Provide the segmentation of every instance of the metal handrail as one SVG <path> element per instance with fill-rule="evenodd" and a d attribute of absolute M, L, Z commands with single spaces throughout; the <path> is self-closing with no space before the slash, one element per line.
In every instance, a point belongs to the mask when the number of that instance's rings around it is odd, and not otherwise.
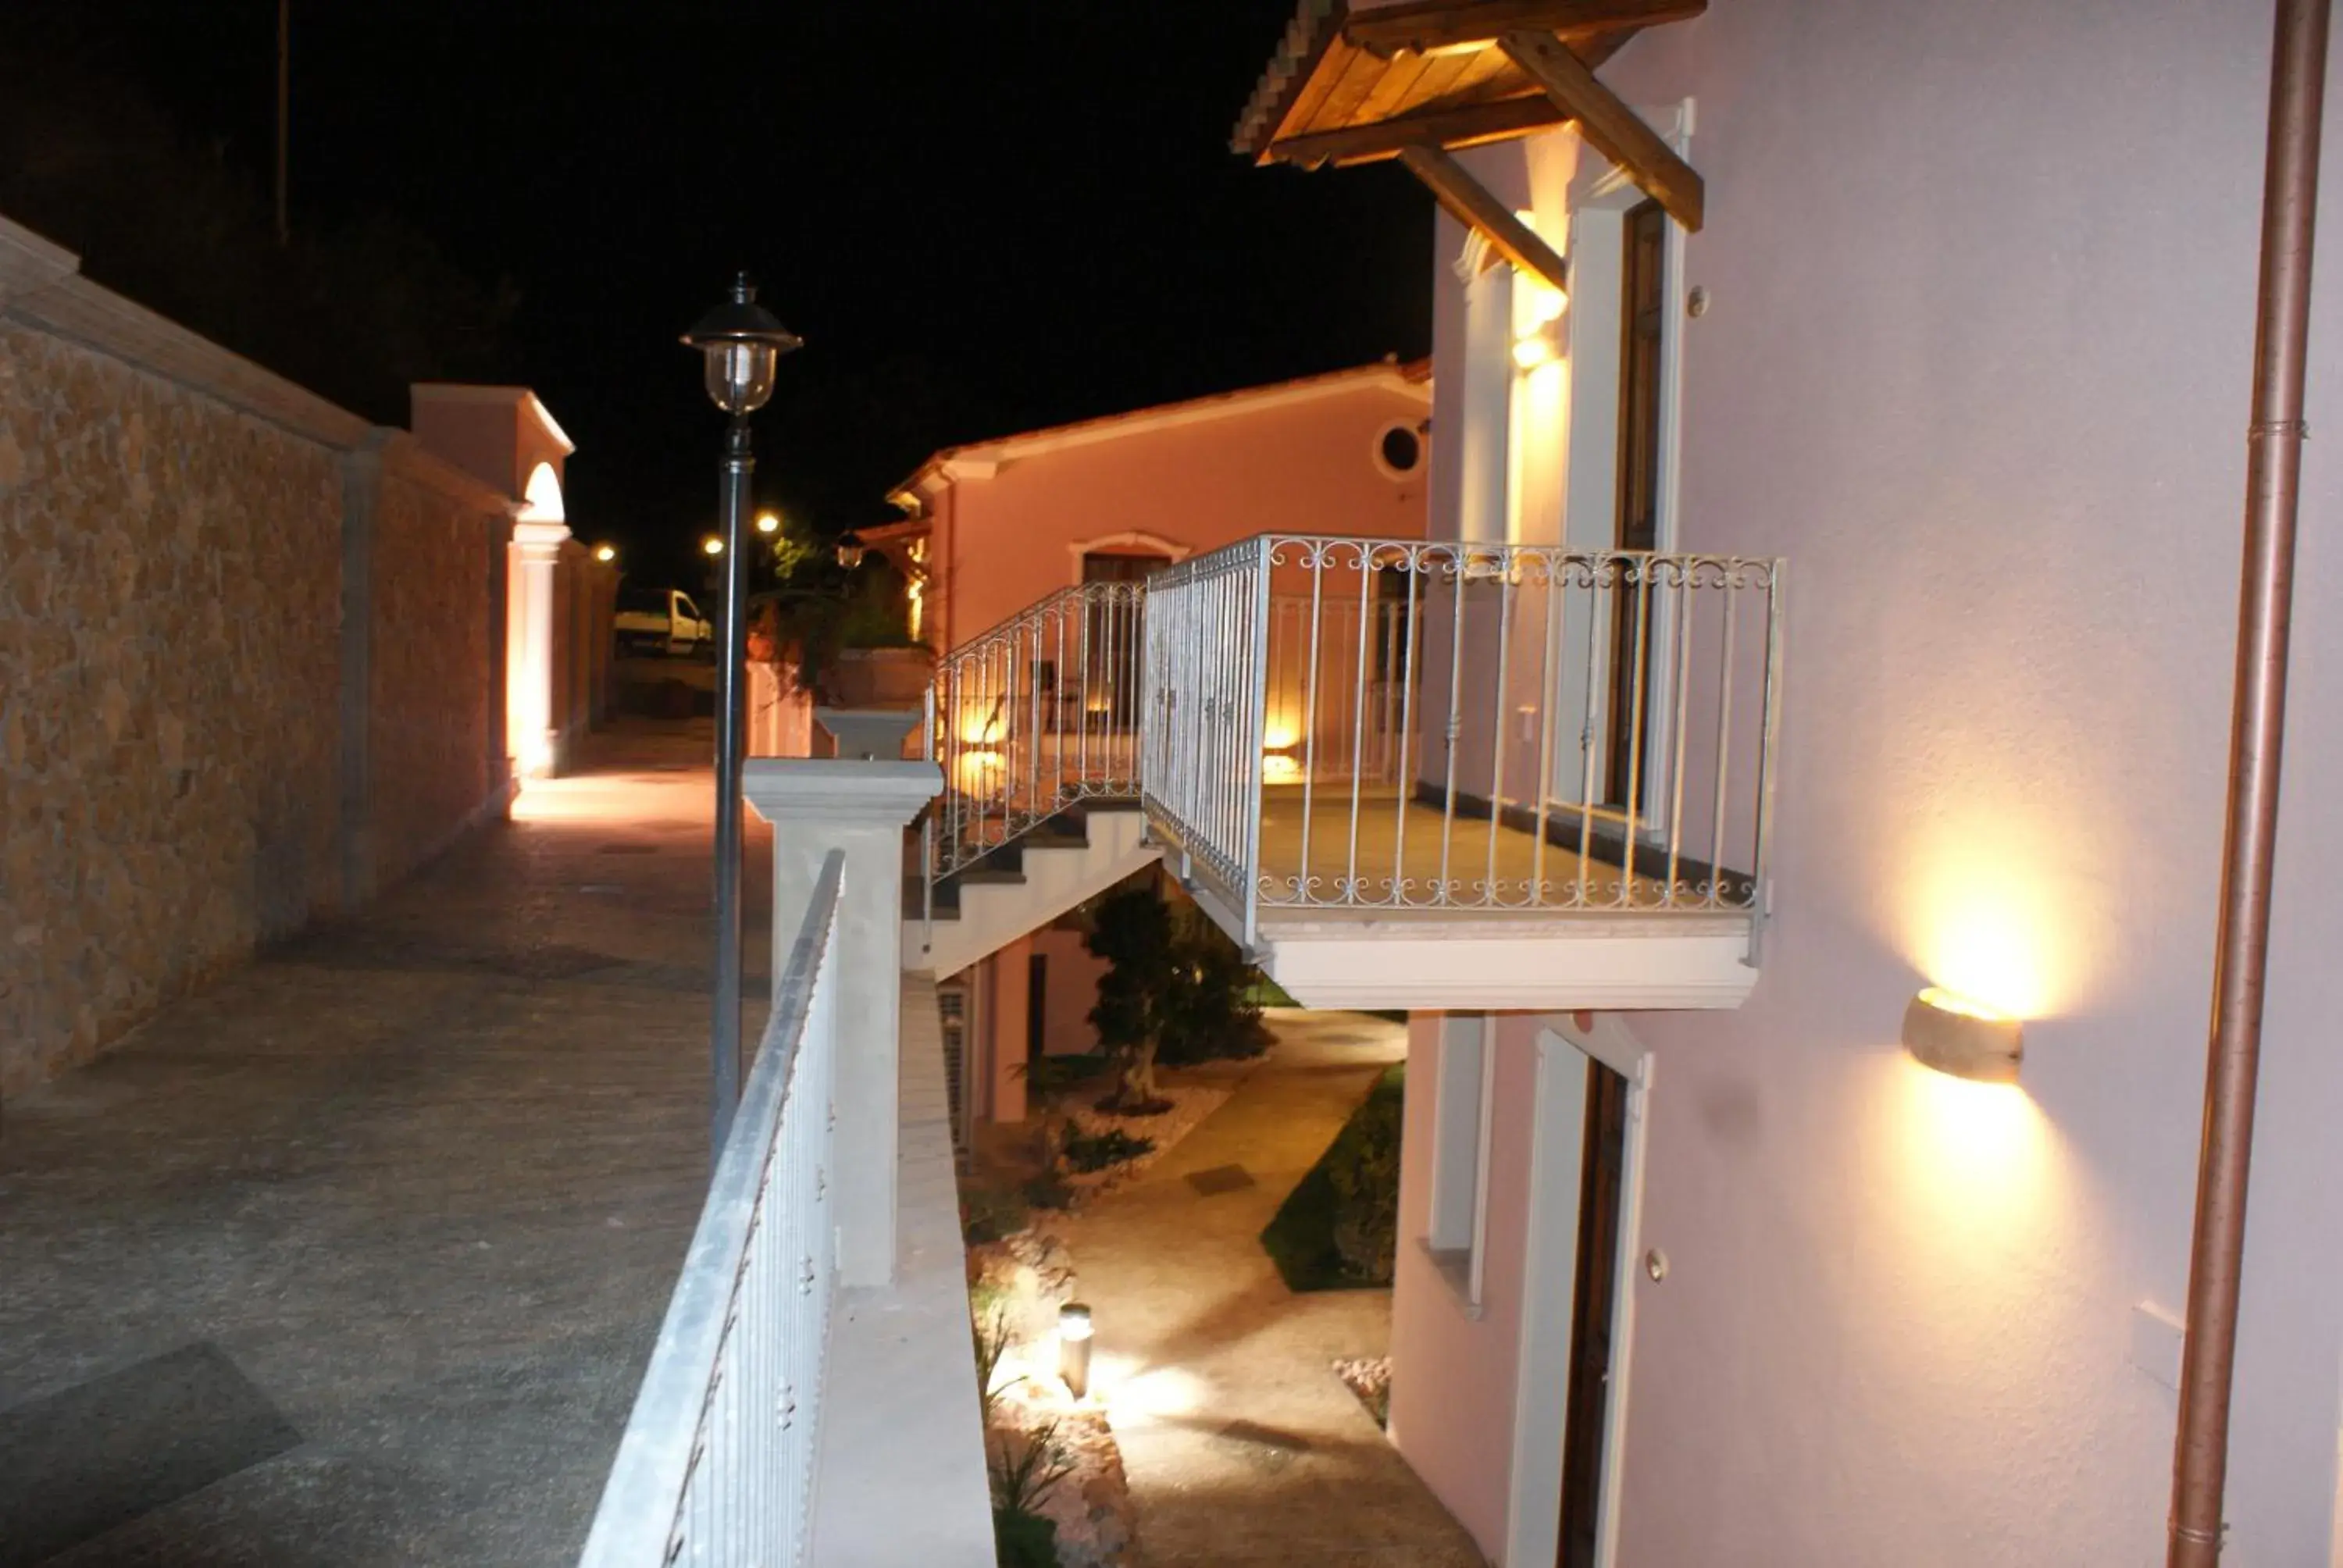
<path fill-rule="evenodd" d="M 1175 564 L 1149 582 L 1142 801 L 1154 836 L 1251 945 L 1264 910 L 1420 910 L 1758 913 L 1770 845 L 1779 722 L 1785 562 L 1775 558 L 1471 542 L 1268 534 Z"/>
<path fill-rule="evenodd" d="M 1137 796 L 1139 654 L 1145 588 L 1137 582 L 1099 582 L 1060 589 L 943 657 L 929 686 L 924 756 L 940 766 L 946 789 L 923 826 L 922 841 L 930 910 L 934 885 L 1084 799 Z"/>
<path fill-rule="evenodd" d="M 580 1559 L 580 1568 L 663 1568 L 671 1563 L 788 1568 L 805 1558 L 835 1278 L 829 1176 L 837 1040 L 835 979 L 829 954 L 838 916 L 844 854 L 829 854 L 778 989 L 771 1014 Z"/>

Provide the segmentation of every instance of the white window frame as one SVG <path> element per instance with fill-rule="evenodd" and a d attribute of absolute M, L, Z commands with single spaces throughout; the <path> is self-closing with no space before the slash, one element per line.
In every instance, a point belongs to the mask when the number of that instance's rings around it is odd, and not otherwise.
<path fill-rule="evenodd" d="M 1494 1072 L 1496 1059 L 1495 1014 L 1447 1012 L 1438 1018 L 1439 1038 L 1434 1070 L 1432 1202 L 1423 1248 L 1471 1319 L 1483 1313 Z"/>
<path fill-rule="evenodd" d="M 1617 511 L 1620 352 L 1624 215 L 1649 198 L 1624 169 L 1600 165 L 1603 172 L 1572 193 L 1568 250 L 1574 285 L 1566 314 L 1569 425 L 1562 529 L 1566 547 L 1584 549 L 1612 548 Z M 1663 288 L 1655 549 L 1665 554 L 1679 548 L 1684 342 L 1687 297 L 1687 230 L 1671 215 L 1663 226 Z M 1551 699 L 1564 720 L 1557 733 L 1584 735 L 1589 747 L 1602 742 L 1583 709 L 1583 694 L 1606 675 L 1599 666 L 1592 674 L 1566 657 Z M 1574 811 L 1590 765 L 1582 749 L 1558 744 L 1546 788 L 1553 806 Z M 1687 156 L 1694 123 L 1694 103 L 1689 98 L 1671 110 L 1644 114 L 1677 154 Z M 1652 632 L 1654 689 L 1665 690 L 1673 657 L 1672 614 L 1656 618 Z M 1673 781 L 1649 768 L 1642 777 L 1645 805 L 1667 799 Z M 1646 813 L 1640 819 L 1639 838 L 1659 843 L 1665 830 Z M 1598 754 L 1590 766 L 1597 778 L 1608 768 L 1608 759 Z"/>

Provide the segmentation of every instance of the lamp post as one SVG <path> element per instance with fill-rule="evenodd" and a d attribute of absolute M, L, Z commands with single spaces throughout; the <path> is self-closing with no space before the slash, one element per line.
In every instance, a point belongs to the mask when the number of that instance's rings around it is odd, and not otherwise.
<path fill-rule="evenodd" d="M 798 347 L 801 341 L 756 302 L 756 292 L 745 271 L 737 276 L 728 299 L 704 315 L 681 339 L 703 354 L 706 391 L 729 419 L 720 471 L 722 538 L 709 553 L 721 559 L 723 573 L 717 658 L 715 848 L 713 904 L 716 928 L 712 1026 L 711 1167 L 720 1156 L 740 1091 L 742 944 L 739 883 L 742 816 L 742 752 L 745 582 L 742 548 L 753 461 L 748 419 L 770 398 L 779 355 Z"/>

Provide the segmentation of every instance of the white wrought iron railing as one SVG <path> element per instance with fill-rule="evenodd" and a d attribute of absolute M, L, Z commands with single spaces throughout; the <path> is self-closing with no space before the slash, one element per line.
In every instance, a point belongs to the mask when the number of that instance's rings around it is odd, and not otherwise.
<path fill-rule="evenodd" d="M 1755 911 L 1764 880 L 1779 711 L 1784 563 L 1776 559 L 1490 544 L 1265 535 L 1168 568 L 1147 585 L 1141 780 L 1152 832 L 1254 940 L 1262 910 Z"/>
<path fill-rule="evenodd" d="M 940 659 L 930 688 L 926 756 L 941 767 L 946 789 L 927 819 L 925 858 L 930 884 L 971 864 L 1085 798 L 1134 798 L 1138 793 L 1138 731 L 1143 586 L 1135 582 L 1098 582 L 1061 589 Z"/>
<path fill-rule="evenodd" d="M 830 854 L 775 996 L 774 1007 L 580 1560 L 581 1568 L 662 1568 L 679 1562 L 713 1568 L 787 1568 L 804 1561 L 834 1292 L 834 1237 L 829 1197 L 838 1032 L 831 953 L 844 856 Z"/>

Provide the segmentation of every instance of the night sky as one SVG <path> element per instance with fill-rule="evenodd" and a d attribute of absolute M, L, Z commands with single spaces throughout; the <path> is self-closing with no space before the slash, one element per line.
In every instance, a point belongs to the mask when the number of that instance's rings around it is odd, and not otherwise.
<path fill-rule="evenodd" d="M 292 208 L 297 229 L 387 208 L 431 237 L 461 271 L 518 289 L 510 377 L 535 386 L 580 447 L 569 468 L 569 515 L 580 537 L 618 538 L 638 567 L 681 556 L 712 518 L 719 421 L 676 335 L 746 266 L 769 305 L 809 345 L 782 366 L 780 393 L 758 425 L 760 497 L 830 528 L 888 518 L 883 491 L 936 447 L 1429 348 L 1430 200 L 1394 166 L 1308 175 L 1255 168 L 1226 150 L 1227 133 L 1292 12 L 1292 0 L 1223 0 L 1192 7 L 1101 0 L 997 0 L 961 6 L 719 3 L 716 0 L 295 0 Z M 138 85 L 182 130 L 265 186 L 272 162 L 275 0 L 9 0 L 55 13 L 60 35 Z"/>

